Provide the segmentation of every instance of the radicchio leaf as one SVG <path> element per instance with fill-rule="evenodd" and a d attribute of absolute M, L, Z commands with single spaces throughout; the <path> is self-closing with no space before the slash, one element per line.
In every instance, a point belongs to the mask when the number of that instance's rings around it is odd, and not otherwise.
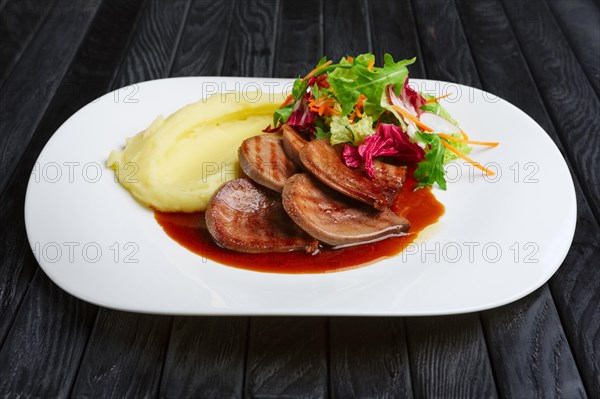
<path fill-rule="evenodd" d="M 367 137 L 361 145 L 357 147 L 345 145 L 342 155 L 344 162 L 347 166 L 355 168 L 363 164 L 367 175 L 372 178 L 374 177 L 374 171 L 373 160 L 375 157 L 382 156 L 392 157 L 406 163 L 417 163 L 424 159 L 425 152 L 420 146 L 415 143 L 411 142 L 407 134 L 397 125 L 380 123 L 375 133 L 371 136 Z"/>
<path fill-rule="evenodd" d="M 312 132 L 316 131 L 315 130 L 314 121 L 314 114 L 309 108 L 306 96 L 304 96 L 297 101 L 295 105 L 289 118 L 286 123 L 290 126 L 298 130 L 308 130 Z"/>

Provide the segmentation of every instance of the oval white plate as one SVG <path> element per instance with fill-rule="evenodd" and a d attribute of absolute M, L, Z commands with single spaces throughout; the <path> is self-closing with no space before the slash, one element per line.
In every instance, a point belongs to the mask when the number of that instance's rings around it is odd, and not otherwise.
<path fill-rule="evenodd" d="M 448 110 L 474 139 L 502 142 L 496 149 L 475 149 L 471 156 L 498 172 L 495 178 L 484 178 L 482 173 L 461 161 L 448 165 L 448 191 L 434 191 L 447 210 L 439 222 L 427 229 L 400 255 L 363 268 L 328 274 L 296 275 L 258 273 L 220 265 L 193 254 L 168 237 L 154 219 L 152 212 L 139 205 L 115 181 L 112 172 L 103 166 L 110 150 L 122 147 L 126 138 L 146 128 L 158 114 L 168 115 L 179 108 L 216 92 L 239 90 L 247 94 L 261 88 L 280 103 L 292 86 L 288 79 L 188 77 L 145 82 L 109 93 L 81 109 L 60 127 L 41 153 L 29 182 L 25 206 L 25 220 L 29 241 L 42 268 L 55 283 L 78 298 L 103 306 L 131 311 L 174 314 L 330 315 L 436 315 L 475 311 L 499 306 L 527 295 L 548 280 L 564 259 L 572 241 L 576 219 L 576 201 L 572 179 L 561 154 L 541 127 L 516 107 L 492 95 L 473 88 L 438 81 L 412 80 L 421 90 L 434 94 L 455 93 L 445 101 Z"/>

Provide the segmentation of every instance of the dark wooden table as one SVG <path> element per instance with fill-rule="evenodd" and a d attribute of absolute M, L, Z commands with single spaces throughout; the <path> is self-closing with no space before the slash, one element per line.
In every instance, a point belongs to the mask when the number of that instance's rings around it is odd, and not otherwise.
<path fill-rule="evenodd" d="M 190 397 L 203 398 L 248 397 L 417 397 L 600 398 L 600 2 L 596 0 L 481 0 L 322 1 L 115 0 L 0 0 L 0 219 L 0 397 Z M 505 98 L 529 114 L 546 130 L 567 159 L 577 189 L 578 221 L 573 245 L 562 266 L 546 285 L 513 304 L 478 313 L 441 317 L 399 318 L 308 317 L 173 317 L 126 313 L 90 305 L 63 292 L 40 270 L 27 242 L 23 217 L 24 194 L 30 172 L 41 149 L 60 124 L 81 107 L 106 92 L 135 82 L 172 76 L 213 75 L 295 77 L 310 69 L 324 53 L 333 59 L 370 50 L 379 58 L 386 51 L 398 58 L 418 57 L 410 76 L 457 82 L 486 90 Z M 548 215 L 548 228 L 552 228 L 552 215 Z"/>

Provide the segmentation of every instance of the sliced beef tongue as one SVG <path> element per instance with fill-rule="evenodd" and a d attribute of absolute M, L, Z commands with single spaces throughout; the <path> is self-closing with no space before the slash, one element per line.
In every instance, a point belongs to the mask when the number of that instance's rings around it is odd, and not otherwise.
<path fill-rule="evenodd" d="M 304 146 L 307 142 L 296 130 L 291 127 L 287 125 L 283 125 L 282 130 L 282 135 L 283 145 L 286 155 L 298 166 L 301 168 L 302 164 L 299 157 L 299 152 Z"/>
<path fill-rule="evenodd" d="M 248 179 L 236 179 L 226 183 L 213 195 L 205 214 L 207 227 L 216 243 L 225 248 L 237 251 L 250 253 L 273 252 L 305 251 L 312 254 L 318 247 L 318 242 L 303 231 L 291 220 L 283 208 L 280 195 L 257 184 Z"/>
<path fill-rule="evenodd" d="M 285 154 L 281 137 L 274 134 L 266 134 L 257 136 L 244 140 L 238 151 L 238 156 L 241 168 L 247 176 L 256 182 L 264 186 L 279 192 L 283 190 L 284 184 L 288 177 L 299 171 L 292 161 Z"/>
<path fill-rule="evenodd" d="M 406 176 L 406 167 L 388 164 L 378 161 L 374 161 L 375 176 L 372 180 L 361 170 L 347 167 L 343 162 L 339 151 L 325 139 L 309 141 L 302 149 L 299 154 L 300 159 L 304 167 L 323 183 L 341 193 L 372 206 L 380 210 L 387 209 L 392 205 L 395 198 L 402 186 Z"/>
<path fill-rule="evenodd" d="M 294 222 L 316 239 L 333 246 L 345 246 L 376 241 L 405 233 L 410 227 L 408 220 L 397 215 L 389 209 L 377 210 L 370 206 L 347 197 L 328 187 L 306 174 L 300 173 L 293 176 L 287 181 L 282 194 L 283 204 L 285 210 Z"/>

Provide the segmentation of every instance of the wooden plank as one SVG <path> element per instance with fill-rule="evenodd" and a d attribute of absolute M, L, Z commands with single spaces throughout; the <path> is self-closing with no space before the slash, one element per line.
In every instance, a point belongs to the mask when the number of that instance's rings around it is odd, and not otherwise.
<path fill-rule="evenodd" d="M 181 37 L 186 17 L 191 5 L 191 0 L 177 0 L 173 1 L 163 0 L 148 0 L 145 5 L 143 12 L 137 22 L 136 31 L 131 37 L 128 51 L 112 85 L 112 90 L 147 80 L 165 78 L 169 76 L 176 50 Z"/>
<path fill-rule="evenodd" d="M 222 75 L 229 76 L 261 76 L 268 77 L 272 74 L 274 58 L 274 45 L 276 24 L 279 4 L 279 0 L 268 0 L 264 1 L 254 0 L 236 2 L 222 69 Z"/>
<path fill-rule="evenodd" d="M 368 12 L 368 7 L 367 2 L 360 0 L 354 0 L 352 1 L 326 1 L 324 4 L 323 23 L 324 35 L 324 51 L 328 58 L 335 62 L 339 61 L 342 57 L 350 55 L 354 56 L 372 51 Z"/>
<path fill-rule="evenodd" d="M 467 315 L 419 318 L 406 318 L 409 354 L 411 361 L 411 372 L 415 397 L 450 397 L 489 398 L 497 396 L 492 372 L 480 322 L 477 315 L 467 314 Z"/>
<path fill-rule="evenodd" d="M 204 397 L 211 398 L 242 397 L 246 348 L 246 339 L 248 319 L 240 317 L 175 317 L 161 384 L 160 397 L 173 398 L 193 398 Z"/>
<path fill-rule="evenodd" d="M 566 397 L 580 397 L 583 390 L 580 374 L 572 360 L 573 356 L 569 344 L 575 342 L 566 325 L 566 337 L 562 327 L 545 285 L 535 293 L 512 305 L 483 313 L 483 319 L 496 374 L 498 378 L 498 388 L 503 395 L 509 397 L 546 397 L 556 395 L 558 390 Z M 562 151 L 562 145 L 546 111 L 503 9 L 499 1 L 462 2 L 458 4 L 467 35 L 470 39 L 474 54 L 484 86 L 487 90 L 508 100 L 526 112 L 542 126 Z M 575 246 L 579 242 L 591 249 L 598 241 L 598 227 L 577 181 L 575 181 L 578 201 L 578 222 L 575 237 Z M 578 258 L 572 249 L 552 281 L 576 281 L 579 273 L 585 272 L 586 258 Z M 580 291 L 571 289 L 552 289 L 556 306 L 560 308 L 565 295 L 572 296 Z M 587 329 L 586 334 L 598 332 L 597 326 L 587 320 L 584 325 L 593 327 L 591 331 Z M 600 254 L 596 254 L 596 262 L 592 258 L 588 268 L 589 272 L 597 264 Z M 506 75 L 508 67 L 523 73 Z M 519 324 L 529 327 L 521 332 L 515 327 Z M 586 306 L 594 309 L 594 304 L 586 300 Z M 573 304 L 580 302 L 574 297 Z"/>
<path fill-rule="evenodd" d="M 600 303 L 600 299 L 596 294 L 600 289 L 600 271 L 597 266 L 600 262 L 600 252 L 596 249 L 600 238 L 599 226 L 585 195 L 577 179 L 574 179 L 577 195 L 578 218 L 573 244 L 562 266 L 550 281 L 552 291 L 569 343 L 585 386 L 591 397 L 600 396 L 600 364 L 594 356 L 600 334 L 600 318 L 597 313 Z M 563 114 L 562 107 L 567 111 L 571 108 L 572 98 L 566 94 L 572 90 L 566 87 L 571 79 L 569 65 L 573 64 L 572 57 L 565 61 L 565 76 L 557 81 L 554 88 L 543 87 L 542 82 L 547 82 L 549 75 L 540 79 L 538 75 L 548 73 L 556 68 L 554 64 L 546 69 L 536 64 L 539 62 L 527 56 L 527 51 L 533 52 L 532 44 L 526 44 L 518 32 L 525 33 L 523 27 L 519 28 L 513 24 L 533 76 L 520 83 L 520 88 L 513 97 L 513 101 L 536 119 L 556 142 L 564 139 L 565 146 L 577 135 L 594 140 L 592 136 L 597 137 L 596 131 L 569 132 L 568 141 L 563 132 L 567 125 L 558 119 L 566 117 L 573 129 L 586 123 L 586 116 L 577 113 L 578 118 Z M 528 103 L 524 94 L 536 89 L 535 82 L 545 98 L 545 103 L 553 117 L 556 129 L 552 125 L 548 114 L 541 103 L 533 102 Z M 524 12 L 517 4 L 505 4 L 507 13 L 514 18 L 518 12 Z M 578 105 L 593 110 L 593 105 L 585 104 L 592 101 L 578 93 Z M 562 151 L 569 154 L 570 164 L 576 168 L 582 162 L 568 150 Z M 577 73 L 573 83 L 576 87 L 583 82 L 581 74 Z M 541 48 L 540 61 L 544 60 L 548 49 Z M 590 186 L 598 186 L 594 181 L 580 180 Z M 591 151 L 597 150 L 591 141 L 585 146 L 590 146 Z M 538 19 L 538 13 L 532 11 L 532 16 Z M 525 60 L 520 60 L 521 65 L 525 65 Z M 529 8 L 537 5 L 529 3 Z"/>
<path fill-rule="evenodd" d="M 195 0 L 192 4 L 185 26 L 185 32 L 182 37 L 171 72 L 171 76 L 191 76 L 196 75 L 215 76 L 220 75 L 223 68 L 224 56 L 226 48 L 227 37 L 223 37 L 223 32 L 230 32 L 233 19 L 233 12 L 236 1 Z"/>
<path fill-rule="evenodd" d="M 600 180 L 600 137 L 597 133 L 600 129 L 600 102 L 582 68 L 552 15 L 546 3 L 529 0 L 523 1 L 503 1 L 505 9 L 528 64 L 553 121 L 562 140 L 568 157 L 573 161 L 574 170 L 582 182 L 589 182 L 583 187 L 596 217 L 600 221 L 600 184 L 593 184 Z M 528 15 L 535 23 L 519 23 L 522 15 Z"/>
<path fill-rule="evenodd" d="M 308 318 L 256 317 L 251 319 L 246 370 L 246 377 L 245 396 L 253 398 L 275 398 L 283 397 L 306 398 L 322 398 L 327 397 L 327 342 L 326 338 L 327 324 L 327 318 Z"/>
<path fill-rule="evenodd" d="M 318 0 L 308 0 L 300 2 L 289 0 L 281 0 L 281 13 L 276 42 L 275 62 L 274 69 L 275 77 L 286 78 L 294 78 L 305 74 L 312 69 L 323 55 L 322 7 L 322 2 Z"/>
<path fill-rule="evenodd" d="M 248 319 L 243 317 L 175 317 L 161 384 L 160 396 L 172 398 L 197 397 L 242 397 L 243 391 Z M 226 50 L 213 52 L 214 56 L 210 64 L 196 61 L 207 57 L 207 47 L 211 48 L 210 36 L 206 37 L 209 32 L 218 32 L 220 26 L 227 24 L 230 17 L 223 8 L 215 8 L 213 12 L 219 17 L 206 16 L 202 7 L 192 7 L 183 35 L 185 41 L 188 37 L 193 38 L 194 45 L 182 44 L 176 57 L 174 74 L 225 74 L 235 76 L 270 75 L 273 61 L 273 45 L 275 24 L 272 20 L 276 15 L 276 6 L 269 1 L 266 5 L 252 2 L 238 2 L 233 5 L 233 20 Z M 205 24 L 198 24 L 202 19 Z"/>
<path fill-rule="evenodd" d="M 77 397 L 155 397 L 158 393 L 160 379 L 172 318 L 168 316 L 144 315 L 101 309 L 79 369 L 72 396 Z"/>
<path fill-rule="evenodd" d="M 88 0 L 84 2 L 64 4 L 59 9 L 53 9 L 52 15 L 44 21 L 34 41 L 29 46 L 2 87 L 2 95 L 0 99 L 0 177 L 0 193 L 4 190 L 28 144 L 47 107 L 66 73 L 99 6 L 99 1 Z"/>
<path fill-rule="evenodd" d="M 97 97 L 105 93 L 114 71 L 120 60 L 120 53 L 125 42 L 136 12 L 136 3 L 131 1 L 122 6 L 118 2 L 111 0 L 105 2 L 99 10 L 91 30 L 81 47 L 74 62 L 47 111 L 5 192 L 0 197 L 3 205 L 0 209 L 0 224 L 11 228 L 0 229 L 0 251 L 2 262 L 0 277 L 4 287 L 0 293 L 0 319 L 7 321 L 0 325 L 0 342 L 2 342 L 27 288 L 27 282 L 31 280 L 38 263 L 28 260 L 31 251 L 26 239 L 23 216 L 23 203 L 30 172 L 35 168 L 41 179 L 42 165 L 35 165 L 36 160 L 46 142 L 61 124 L 78 109 Z M 112 25 L 118 23 L 119 30 Z"/>
<path fill-rule="evenodd" d="M 98 313 L 98 320 L 91 334 L 91 338 L 83 359 L 73 392 L 74 396 L 88 396 L 92 394 L 104 397 L 119 396 L 126 392 L 126 396 L 143 397 L 157 396 L 168 341 L 170 333 L 171 317 L 146 316 L 101 308 Z M 143 9 L 129 42 L 129 47 L 121 67 L 112 84 L 112 89 L 140 81 L 166 77 L 169 71 L 173 53 L 177 47 L 181 34 L 180 26 L 184 23 L 189 6 L 189 0 L 170 1 L 164 0 L 151 0 Z M 119 346 L 120 342 L 128 343 L 124 346 Z M 148 46 L 152 47 L 153 51 L 147 51 Z"/>
<path fill-rule="evenodd" d="M 4 344 L 0 350 L 0 397 L 66 397 L 69 392 L 96 313 L 96 307 L 78 300 L 55 286 L 40 270 L 32 281 L 30 290 Z"/>
<path fill-rule="evenodd" d="M 424 397 L 445 395 L 452 397 L 462 396 L 483 397 L 494 397 L 496 393 L 492 370 L 479 318 L 476 314 L 460 315 L 440 318 L 405 318 L 412 379 L 412 388 L 416 397 Z M 413 2 L 414 12 L 414 20 L 402 18 L 402 24 L 412 26 L 412 30 L 420 35 L 420 47 L 422 55 L 411 69 L 411 76 L 420 76 L 412 70 L 427 72 L 427 78 L 473 83 L 477 78 L 476 71 L 472 65 L 470 69 L 462 70 L 450 64 L 455 62 L 454 57 L 470 59 L 469 49 L 465 44 L 464 36 L 457 26 L 458 17 L 452 15 L 447 3 L 438 1 Z M 391 23 L 390 16 L 380 15 L 379 24 L 382 30 Z M 419 55 L 417 48 L 412 48 L 412 55 Z M 404 7 L 410 8 L 410 3 L 405 3 Z M 403 15 L 413 15 L 404 11 Z"/>
<path fill-rule="evenodd" d="M 498 390 L 503 397 L 519 398 L 538 397 L 542 398 L 549 397 L 582 398 L 587 396 L 561 324 L 555 305 L 546 285 L 544 286 L 526 297 L 512 304 L 483 312 L 482 318 L 488 346 L 494 369 Z"/>
<path fill-rule="evenodd" d="M 0 85 L 8 76 L 20 58 L 27 46 L 34 36 L 54 4 L 54 1 L 42 0 L 12 0 L 2 4 L 0 11 L 0 36 L 2 39 L 2 46 L 0 46 Z"/>
<path fill-rule="evenodd" d="M 330 318 L 330 384 L 332 397 L 347 398 L 352 397 L 391 398 L 395 397 L 402 398 L 413 396 L 409 363 L 403 318 Z"/>
<path fill-rule="evenodd" d="M 327 396 L 328 389 L 327 378 L 327 318 L 313 318 L 255 317 L 250 321 L 245 377 L 244 396 L 253 398 L 282 397 L 321 398 Z M 321 15 L 322 5 L 320 1 L 309 1 L 297 2 L 284 0 L 281 4 L 277 32 L 274 68 L 274 75 L 278 77 L 293 77 L 298 76 L 313 68 L 323 52 L 321 25 Z"/>
<path fill-rule="evenodd" d="M 23 220 L 23 202 L 30 171 L 45 143 L 54 132 L 72 113 L 92 99 L 104 93 L 120 60 L 120 55 L 140 3 L 106 0 L 99 9 L 91 28 L 75 58 L 73 64 L 53 99 L 11 182 L 1 198 L 3 205 L 0 212 L 0 223 L 8 228 L 0 229 L 0 250 L 2 262 L 0 277 L 3 283 L 0 297 L 0 342 L 3 342 L 0 353 L 0 397 L 65 397 L 70 389 L 93 324 L 96 308 L 72 297 L 50 282 L 40 270 L 30 284 L 31 277 L 37 268 L 37 263 L 28 247 Z"/>
<path fill-rule="evenodd" d="M 600 96 L 600 7 L 592 0 L 549 0 L 548 2 L 552 11 L 564 34 L 581 64 L 597 95 Z"/>
<path fill-rule="evenodd" d="M 412 397 L 412 392 L 404 326 L 402 318 L 336 318 L 330 318 L 329 341 L 330 373 L 330 383 L 331 396 L 338 398 L 361 397 L 379 398 L 396 397 Z M 324 43 L 327 56 L 335 61 L 346 55 L 354 56 L 370 51 L 370 21 L 368 4 L 379 10 L 379 4 L 361 1 L 345 2 L 333 2 L 329 1 L 325 3 L 324 20 Z M 377 26 L 374 31 L 379 35 L 383 32 Z M 392 7 L 399 12 L 397 3 L 393 3 Z M 395 34 L 398 30 L 390 29 L 390 34 Z M 342 32 L 352 32 L 352 34 L 339 34 Z"/>
<path fill-rule="evenodd" d="M 401 59 L 409 59 L 413 57 L 417 57 L 418 62 L 408 67 L 410 76 L 416 78 L 425 78 L 425 72 L 417 30 L 414 22 L 414 15 L 410 1 L 378 1 L 376 2 L 368 2 L 369 14 L 369 23 L 372 39 L 373 52 L 378 60 L 382 60 L 384 53 L 391 53 L 396 60 Z"/>
<path fill-rule="evenodd" d="M 544 286 L 535 294 L 495 311 L 484 312 L 482 319 L 492 363 L 496 375 L 501 377 L 496 379 L 500 393 L 512 397 L 551 396 L 556 387 L 563 387 L 566 391 L 577 392 L 582 386 L 563 330 L 547 286 Z M 473 57 L 475 57 L 484 84 L 484 88 L 505 98 L 515 95 L 515 88 L 522 87 L 523 83 L 519 81 L 523 74 L 505 74 L 506 68 L 515 68 L 518 49 L 506 34 L 511 32 L 507 25 L 502 23 L 502 7 L 489 2 L 467 2 L 463 4 L 459 3 L 459 12 L 470 39 L 472 54 L 469 50 L 464 34 L 460 32 L 460 39 L 452 44 L 457 57 L 470 62 L 463 62 L 460 68 L 453 71 L 454 76 L 462 70 L 471 75 L 470 84 L 476 87 L 481 87 Z M 523 377 L 530 375 L 531 365 L 538 362 L 555 366 L 556 373 L 538 372 L 534 378 L 528 379 Z M 435 34 L 425 34 L 423 41 L 429 45 L 438 45 L 430 53 L 435 54 L 446 44 L 437 39 Z M 454 12 L 455 16 L 449 15 L 445 20 L 453 18 L 457 25 L 461 24 L 454 6 L 440 12 L 440 16 Z M 512 336 L 505 330 L 498 330 L 498 326 L 503 326 L 511 321 Z M 447 67 L 434 59 L 433 63 L 442 71 Z M 529 91 L 530 101 L 540 101 L 531 91 Z M 510 340 L 515 335 L 526 338 L 519 340 Z M 439 36 L 447 38 L 449 32 L 443 32 Z M 533 328 L 541 325 L 553 328 Z M 434 19 L 431 24 L 440 26 Z M 429 19 L 434 14 L 431 9 Z M 503 88 L 499 94 L 497 88 Z"/>

